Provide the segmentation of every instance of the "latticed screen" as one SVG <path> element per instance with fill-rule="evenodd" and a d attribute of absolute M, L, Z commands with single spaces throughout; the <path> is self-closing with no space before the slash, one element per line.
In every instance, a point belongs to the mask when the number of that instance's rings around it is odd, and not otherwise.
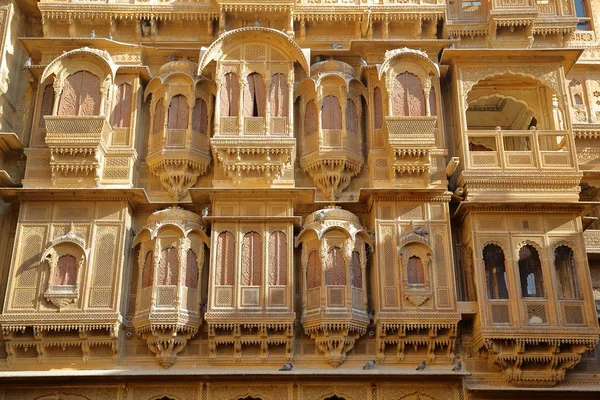
<path fill-rule="evenodd" d="M 424 284 L 425 282 L 424 273 L 424 269 L 423 264 L 421 258 L 413 256 L 408 259 L 407 266 L 407 282 L 410 284 Z"/>
<path fill-rule="evenodd" d="M 321 279 L 320 262 L 319 255 L 317 250 L 312 250 L 309 254 L 308 260 L 307 273 L 307 289 L 310 289 L 321 286 Z"/>
<path fill-rule="evenodd" d="M 487 286 L 488 298 L 491 299 L 508 299 L 508 294 L 506 282 L 505 257 L 502 250 L 498 245 L 492 244 L 487 244 L 483 250 L 483 257 L 485 269 Z"/>
<path fill-rule="evenodd" d="M 339 247 L 331 247 L 328 251 L 326 265 L 325 275 L 326 285 L 346 285 L 346 277 L 345 264 L 343 256 L 342 251 Z"/>
<path fill-rule="evenodd" d="M 260 234 L 256 232 L 249 232 L 244 236 L 242 244 L 242 269 L 241 284 L 244 286 L 258 286 L 261 284 L 262 254 L 262 240 Z"/>
<path fill-rule="evenodd" d="M 352 286 L 356 288 L 362 289 L 362 275 L 360 259 L 360 255 L 358 251 L 352 251 L 351 265 L 352 281 Z"/>
<path fill-rule="evenodd" d="M 160 99 L 157 103 L 156 105 L 153 122 L 153 134 L 155 134 L 159 132 L 163 129 L 164 121 L 164 100 Z"/>
<path fill-rule="evenodd" d="M 235 256 L 235 242 L 233 234 L 230 232 L 226 231 L 219 234 L 217 241 L 217 271 L 216 282 L 220 285 L 232 285 L 233 281 Z"/>
<path fill-rule="evenodd" d="M 357 113 L 356 107 L 353 101 L 349 99 L 347 102 L 346 113 L 346 128 L 347 132 L 355 134 L 358 132 L 358 128 Z"/>
<path fill-rule="evenodd" d="M 375 129 L 381 129 L 383 124 L 382 100 L 382 99 L 380 87 L 376 87 L 374 90 L 373 94 L 374 100 Z"/>
<path fill-rule="evenodd" d="M 221 87 L 220 99 L 221 103 L 220 108 L 220 116 L 224 117 L 231 116 L 238 116 L 239 110 L 239 81 L 237 75 L 230 72 L 225 75 Z"/>
<path fill-rule="evenodd" d="M 577 282 L 576 265 L 574 255 L 572 249 L 567 246 L 563 245 L 555 248 L 555 265 L 557 276 L 559 280 L 559 297 L 565 299 L 580 299 L 580 294 L 578 288 Z"/>
<path fill-rule="evenodd" d="M 182 95 L 177 95 L 173 97 L 169 106 L 168 115 L 168 129 L 187 129 L 188 123 L 189 113 L 189 109 L 186 97 Z"/>
<path fill-rule="evenodd" d="M 323 99 L 322 114 L 322 129 L 342 129 L 341 107 L 337 97 L 333 96 L 328 96 Z"/>
<path fill-rule="evenodd" d="M 41 128 L 46 128 L 45 122 L 44 115 L 51 115 L 54 101 L 54 89 L 52 84 L 48 84 L 44 89 L 40 111 L 40 115 L 38 127 Z"/>
<path fill-rule="evenodd" d="M 54 273 L 53 280 L 53 285 L 75 285 L 77 278 L 77 261 L 75 257 L 71 255 L 67 254 L 59 257 Z"/>
<path fill-rule="evenodd" d="M 315 102 L 312 100 L 307 103 L 305 113 L 305 120 L 304 127 L 305 135 L 307 136 L 314 133 L 318 131 L 317 118 L 317 110 Z"/>
<path fill-rule="evenodd" d="M 279 73 L 272 75 L 270 89 L 270 97 L 271 117 L 287 117 L 289 110 L 289 93 L 286 75 Z"/>
<path fill-rule="evenodd" d="M 269 241 L 269 285 L 287 285 L 287 242 L 285 233 L 280 231 L 271 233 Z"/>
<path fill-rule="evenodd" d="M 422 87 L 420 79 L 416 75 L 406 72 L 404 72 L 396 77 L 393 89 L 392 98 L 393 116 L 425 116 L 425 101 Z"/>
<path fill-rule="evenodd" d="M 206 135 L 207 131 L 208 122 L 207 107 L 205 101 L 201 98 L 197 98 L 194 107 L 192 117 L 192 130 Z"/>
<path fill-rule="evenodd" d="M 198 285 L 198 279 L 197 256 L 193 250 L 189 249 L 187 253 L 185 275 L 184 280 L 185 286 L 189 288 L 196 289 Z"/>
<path fill-rule="evenodd" d="M 132 86 L 126 83 L 123 83 L 118 86 L 115 97 L 115 104 L 113 110 L 112 118 L 112 122 L 114 127 L 119 127 L 124 128 L 130 126 L 131 114 Z"/>
<path fill-rule="evenodd" d="M 178 264 L 177 249 L 174 247 L 167 247 L 161 251 L 161 256 L 159 266 L 158 277 L 157 281 L 158 285 L 177 285 L 178 273 Z"/>
<path fill-rule="evenodd" d="M 521 283 L 523 297 L 544 297 L 543 279 L 539 255 L 536 249 L 530 245 L 524 245 L 519 252 L 519 268 Z"/>
<path fill-rule="evenodd" d="M 148 287 L 152 286 L 153 274 L 153 253 L 154 252 L 150 251 L 146 253 L 142 273 L 142 289 Z"/>

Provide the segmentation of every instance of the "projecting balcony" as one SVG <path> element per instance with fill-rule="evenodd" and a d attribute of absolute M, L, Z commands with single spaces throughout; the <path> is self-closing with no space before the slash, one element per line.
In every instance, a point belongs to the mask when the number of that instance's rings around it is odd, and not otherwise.
<path fill-rule="evenodd" d="M 50 150 L 51 155 L 50 164 L 53 182 L 57 183 L 58 179 L 68 179 L 93 178 L 97 184 L 100 178 L 100 172 L 107 146 L 110 141 L 112 129 L 105 116 L 76 116 L 49 115 L 44 116 L 46 127 L 46 134 L 45 141 Z"/>
<path fill-rule="evenodd" d="M 498 191 L 506 192 L 517 191 L 511 195 L 533 196 L 540 200 L 546 196 L 548 200 L 557 200 L 576 201 L 581 174 L 577 169 L 573 140 L 568 131 L 543 131 L 529 130 L 525 131 L 509 130 L 466 130 L 464 135 L 467 142 L 466 147 L 465 167 L 461 177 L 466 188 L 472 196 L 481 189 L 477 197 L 492 199 L 498 199 Z"/>

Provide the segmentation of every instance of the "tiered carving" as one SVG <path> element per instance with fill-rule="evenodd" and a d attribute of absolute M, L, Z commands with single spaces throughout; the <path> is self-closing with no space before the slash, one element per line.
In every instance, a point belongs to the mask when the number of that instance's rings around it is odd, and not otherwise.
<path fill-rule="evenodd" d="M 563 380 L 567 371 L 579 363 L 584 353 L 593 349 L 598 341 L 598 328 L 596 311 L 591 300 L 593 296 L 583 248 L 579 246 L 581 233 L 574 223 L 574 215 L 567 212 L 556 212 L 551 215 L 540 215 L 473 211 L 468 216 L 462 231 L 466 246 L 473 246 L 473 260 L 479 310 L 474 324 L 472 350 L 487 360 L 489 365 L 503 372 L 507 381 L 516 386 L 552 386 Z M 530 235 L 526 241 L 522 234 L 536 230 L 536 236 Z M 492 240 L 489 233 L 484 231 L 494 231 Z M 561 233 L 556 233 L 558 225 Z M 469 227 L 477 227 L 472 232 Z"/>
<path fill-rule="evenodd" d="M 362 132 L 362 105 L 367 96 L 365 87 L 356 77 L 354 69 L 349 64 L 331 59 L 311 65 L 311 77 L 304 80 L 296 90 L 296 96 L 301 98 L 299 132 L 301 147 L 300 156 L 300 164 L 305 173 L 310 175 L 322 195 L 329 200 L 336 200 L 348 186 L 352 178 L 360 172 L 364 162 Z"/>
<path fill-rule="evenodd" d="M 72 184 L 80 180 L 89 181 L 88 185 L 97 186 L 102 175 L 104 159 L 112 130 L 107 115 L 108 106 L 107 102 L 114 82 L 116 67 L 109 54 L 105 51 L 85 47 L 64 53 L 49 64 L 42 73 L 41 82 L 53 85 L 54 93 L 51 115 L 44 115 L 46 133 L 45 142 L 50 151 L 50 165 L 53 184 Z M 46 96 L 46 100 L 53 98 Z"/>
<path fill-rule="evenodd" d="M 133 323 L 138 335 L 146 340 L 150 349 L 163 367 L 167 368 L 176 362 L 177 355 L 183 350 L 188 340 L 196 335 L 201 324 L 200 295 L 200 281 L 204 255 L 205 244 L 209 246 L 209 240 L 204 231 L 200 216 L 180 208 L 169 208 L 152 214 L 148 219 L 146 226 L 139 231 L 134 240 L 134 246 L 140 246 L 138 265 L 138 285 L 136 303 L 136 311 Z"/>
<path fill-rule="evenodd" d="M 433 152 L 438 147 L 444 147 L 438 135 L 437 124 L 438 97 L 440 92 L 439 81 L 439 67 L 428 58 L 427 54 L 421 51 L 404 48 L 386 52 L 384 61 L 379 71 L 380 79 L 385 76 L 385 85 L 387 93 L 387 112 L 386 117 L 389 153 L 393 161 L 392 166 L 392 175 L 397 179 L 396 184 L 401 184 L 406 178 L 413 183 L 410 176 L 419 176 L 422 185 L 428 186 Z M 438 155 L 444 154 L 437 151 Z"/>
<path fill-rule="evenodd" d="M 205 317 L 208 325 L 209 358 L 212 362 L 221 359 L 229 361 L 252 360 L 256 357 L 264 363 L 268 360 L 291 361 L 293 357 L 293 331 L 295 316 L 293 309 L 293 223 L 291 202 L 273 199 L 243 198 L 243 200 L 217 199 L 213 204 L 214 216 L 209 217 L 212 221 L 212 244 L 208 307 Z"/>
<path fill-rule="evenodd" d="M 198 177 L 206 173 L 210 160 L 209 140 L 211 135 L 214 86 L 210 81 L 196 75 L 197 64 L 187 60 L 179 60 L 170 62 L 162 66 L 157 77 L 150 82 L 146 90 L 146 96 L 152 95 L 150 106 L 151 130 L 148 142 L 148 155 L 147 162 L 151 172 L 160 179 L 161 184 L 166 188 L 173 199 L 179 200 L 187 195 L 189 188 L 195 185 Z"/>
<path fill-rule="evenodd" d="M 310 335 L 325 356 L 327 362 L 336 367 L 345 361 L 347 352 L 353 348 L 357 338 L 365 334 L 368 327 L 366 277 L 367 247 L 372 245 L 371 239 L 356 215 L 337 207 L 329 207 L 310 214 L 307 218 L 302 231 L 296 239 L 296 246 L 302 244 L 302 277 L 303 307 L 302 324 L 306 334 Z"/>
<path fill-rule="evenodd" d="M 210 142 L 217 162 L 214 184 L 227 186 L 236 185 L 270 186 L 275 183 L 293 185 L 293 178 L 284 176 L 292 167 L 295 154 L 295 141 L 293 137 L 293 93 L 295 77 L 294 66 L 297 62 L 304 71 L 308 71 L 306 59 L 298 46 L 290 38 L 279 31 L 267 28 L 253 27 L 239 29 L 225 33 L 214 42 L 201 56 L 199 73 L 207 73 L 215 67 L 217 88 L 215 115 L 215 133 Z"/>
<path fill-rule="evenodd" d="M 455 342 L 460 315 L 456 307 L 454 276 L 452 270 L 448 268 L 450 235 L 445 222 L 440 222 L 449 219 L 447 205 L 442 198 L 435 202 L 394 202 L 392 197 L 376 202 L 377 222 L 377 241 L 379 245 L 376 260 L 376 281 L 378 285 L 375 315 L 378 361 L 385 361 L 391 345 L 395 348 L 396 360 L 401 361 L 405 359 L 418 362 L 426 359 L 430 362 L 437 361 L 439 356 L 447 362 L 453 359 Z M 428 220 L 434 214 L 436 222 Z"/>

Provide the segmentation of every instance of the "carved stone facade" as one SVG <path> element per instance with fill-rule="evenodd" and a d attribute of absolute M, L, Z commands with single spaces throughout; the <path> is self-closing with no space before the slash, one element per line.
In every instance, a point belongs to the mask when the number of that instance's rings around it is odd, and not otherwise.
<path fill-rule="evenodd" d="M 8 0 L 0 5 L 0 391 L 1 399 L 62 400 L 96 399 L 159 400 L 412 400 L 528 398 L 541 399 L 596 398 L 599 390 L 600 236 L 600 3 L 594 0 L 314 0 L 245 2 L 217 0 L 174 1 Z"/>

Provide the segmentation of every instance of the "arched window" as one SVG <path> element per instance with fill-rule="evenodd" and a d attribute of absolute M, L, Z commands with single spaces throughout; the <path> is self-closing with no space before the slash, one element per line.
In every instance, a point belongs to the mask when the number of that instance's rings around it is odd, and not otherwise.
<path fill-rule="evenodd" d="M 170 247 L 164 248 L 161 252 L 157 281 L 157 285 L 177 285 L 178 273 L 178 260 L 177 249 L 171 245 Z"/>
<path fill-rule="evenodd" d="M 288 263 L 287 252 L 287 242 L 285 233 L 281 231 L 272 232 L 269 239 L 269 285 L 287 285 L 287 267 Z"/>
<path fill-rule="evenodd" d="M 264 117 L 265 113 L 265 87 L 262 75 L 258 73 L 250 73 L 246 79 L 247 83 L 244 89 L 244 116 L 249 117 Z"/>
<path fill-rule="evenodd" d="M 233 285 L 235 254 L 235 242 L 234 235 L 230 232 L 226 231 L 219 234 L 217 241 L 217 255 L 216 253 L 217 260 L 216 281 L 218 285 Z"/>
<path fill-rule="evenodd" d="M 346 285 L 346 271 L 345 264 L 342 251 L 339 247 L 331 247 L 328 251 L 327 256 L 325 274 L 325 279 L 326 285 Z"/>
<path fill-rule="evenodd" d="M 40 111 L 40 115 L 38 127 L 41 128 L 46 128 L 45 122 L 44 115 L 51 115 L 53 110 L 54 98 L 54 88 L 52 84 L 48 84 L 44 89 L 41 102 Z"/>
<path fill-rule="evenodd" d="M 153 135 L 162 131 L 164 127 L 164 102 L 162 98 L 157 102 L 155 109 L 154 117 L 153 122 Z"/>
<path fill-rule="evenodd" d="M 320 258 L 317 250 L 312 250 L 309 254 L 308 258 L 307 275 L 307 289 L 315 288 L 321 286 L 321 277 Z"/>
<path fill-rule="evenodd" d="M 287 117 L 289 110 L 289 93 L 286 76 L 283 74 L 279 73 L 272 76 L 270 90 L 270 95 L 271 117 Z"/>
<path fill-rule="evenodd" d="M 146 254 L 143 266 L 142 275 L 142 289 L 148 287 L 152 286 L 153 274 L 153 252 L 149 250 Z"/>
<path fill-rule="evenodd" d="M 397 75 L 394 83 L 392 96 L 393 116 L 425 116 L 425 101 L 421 81 L 417 76 L 407 72 Z"/>
<path fill-rule="evenodd" d="M 304 128 L 306 136 L 310 135 L 318 131 L 317 109 L 315 101 L 312 100 L 307 103 L 305 113 L 305 119 Z"/>
<path fill-rule="evenodd" d="M 84 71 L 79 71 L 66 78 L 62 91 L 58 111 L 58 115 L 71 116 L 84 116 L 99 115 L 100 109 L 100 100 L 101 96 L 99 78 L 90 72 Z"/>
<path fill-rule="evenodd" d="M 129 83 L 121 83 L 117 88 L 115 96 L 115 102 L 113 110 L 112 119 L 112 123 L 114 127 L 125 128 L 130 126 L 131 114 L 131 109 L 132 87 Z"/>
<path fill-rule="evenodd" d="M 483 250 L 483 258 L 486 276 L 488 299 L 508 299 L 508 292 L 506 282 L 505 257 L 502 248 L 495 244 L 487 244 Z"/>
<path fill-rule="evenodd" d="M 256 232 L 249 232 L 244 235 L 242 245 L 242 261 L 241 259 L 242 269 L 241 284 L 244 286 L 258 286 L 261 284 L 262 256 L 262 242 L 260 234 Z"/>
<path fill-rule="evenodd" d="M 322 129 L 342 129 L 341 107 L 338 100 L 336 96 L 327 96 L 323 99 L 322 114 Z"/>
<path fill-rule="evenodd" d="M 172 98 L 169 106 L 168 115 L 168 129 L 187 129 L 188 126 L 189 110 L 186 97 L 182 95 L 177 95 Z"/>
<path fill-rule="evenodd" d="M 342 397 L 340 397 L 336 395 L 328 397 L 324 400 L 346 400 Z"/>
<path fill-rule="evenodd" d="M 538 252 L 532 245 L 524 245 L 519 252 L 519 261 L 518 261 L 520 276 L 523 297 L 544 297 L 544 290 L 541 264 Z"/>
<path fill-rule="evenodd" d="M 581 298 L 579 293 L 577 281 L 576 266 L 574 254 L 571 248 L 562 244 L 556 248 L 554 253 L 555 255 L 555 260 L 554 260 L 556 272 L 559 282 L 559 298 L 564 299 L 577 299 Z"/>
<path fill-rule="evenodd" d="M 379 87 L 375 87 L 373 96 L 374 98 L 374 121 L 375 129 L 381 129 L 383 124 L 382 98 L 381 91 Z"/>
<path fill-rule="evenodd" d="M 206 134 L 208 125 L 208 117 L 207 108 L 206 104 L 204 100 L 200 98 L 196 98 L 192 116 L 192 130 L 199 133 Z"/>
<path fill-rule="evenodd" d="M 346 110 L 346 128 L 347 132 L 355 134 L 358 133 L 358 122 L 356 106 L 352 100 L 348 100 Z"/>
<path fill-rule="evenodd" d="M 233 116 L 238 116 L 239 108 L 239 81 L 237 75 L 231 72 L 224 75 L 223 82 L 221 86 L 220 99 L 221 103 L 220 110 L 220 114 L 222 117 Z"/>
<path fill-rule="evenodd" d="M 425 279 L 424 268 L 423 263 L 420 257 L 415 256 L 411 256 L 408 260 L 407 265 L 407 284 L 425 284 Z"/>
<path fill-rule="evenodd" d="M 197 289 L 198 283 L 198 275 L 199 273 L 197 265 L 197 257 L 194 251 L 189 248 L 187 252 L 185 273 L 184 282 L 185 286 L 192 289 Z"/>
<path fill-rule="evenodd" d="M 59 256 L 52 281 L 52 285 L 75 285 L 77 280 L 77 258 L 69 254 Z"/>
<path fill-rule="evenodd" d="M 357 289 L 362 289 L 362 272 L 360 259 L 360 255 L 358 251 L 353 251 L 351 261 L 351 270 L 352 276 L 351 281 L 352 287 L 359 288 Z"/>

